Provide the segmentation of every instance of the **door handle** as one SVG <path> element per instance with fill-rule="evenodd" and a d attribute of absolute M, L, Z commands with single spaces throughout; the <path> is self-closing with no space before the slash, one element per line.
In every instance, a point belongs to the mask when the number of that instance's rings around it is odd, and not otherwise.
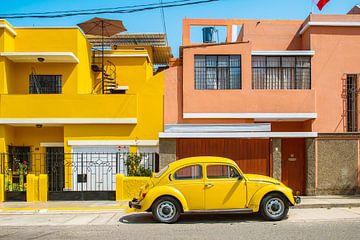
<path fill-rule="evenodd" d="M 210 188 L 214 186 L 213 184 L 205 184 L 205 188 Z"/>

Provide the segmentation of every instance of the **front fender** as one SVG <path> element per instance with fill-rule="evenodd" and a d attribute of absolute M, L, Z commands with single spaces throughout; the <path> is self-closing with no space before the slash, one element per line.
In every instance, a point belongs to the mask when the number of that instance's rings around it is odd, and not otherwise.
<path fill-rule="evenodd" d="M 142 208 L 138 210 L 141 211 L 146 211 L 151 208 L 152 205 L 155 200 L 162 196 L 171 196 L 175 198 L 179 201 L 182 206 L 183 211 L 188 211 L 188 206 L 185 198 L 180 191 L 172 187 L 164 185 L 164 186 L 155 187 L 149 190 L 144 199 L 140 201 L 141 207 Z"/>
<path fill-rule="evenodd" d="M 293 198 L 292 190 L 289 188 L 285 186 L 279 185 L 268 185 L 261 188 L 253 194 L 253 195 L 250 199 L 248 206 L 250 208 L 254 211 L 252 212 L 258 212 L 260 207 L 261 201 L 265 195 L 271 192 L 279 192 L 283 194 L 288 199 L 291 204 L 291 205 L 295 205 L 294 196 Z"/>

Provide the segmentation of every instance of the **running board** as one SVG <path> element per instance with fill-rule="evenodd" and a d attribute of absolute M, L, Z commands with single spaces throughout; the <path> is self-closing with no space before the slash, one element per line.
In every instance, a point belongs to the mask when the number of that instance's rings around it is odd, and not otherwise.
<path fill-rule="evenodd" d="M 217 214 L 215 213 L 222 214 L 240 213 L 253 213 L 252 209 L 248 208 L 244 208 L 240 209 L 235 209 L 217 210 L 191 210 L 184 213 L 193 213 L 210 214 Z"/>

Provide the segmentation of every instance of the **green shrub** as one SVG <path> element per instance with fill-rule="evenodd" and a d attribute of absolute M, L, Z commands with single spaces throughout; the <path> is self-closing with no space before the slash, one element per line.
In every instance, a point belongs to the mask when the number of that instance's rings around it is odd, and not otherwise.
<path fill-rule="evenodd" d="M 152 171 L 150 168 L 146 168 L 143 166 L 141 164 L 142 155 L 140 154 L 134 153 L 130 153 L 125 161 L 125 166 L 126 164 L 128 176 L 150 176 L 152 175 Z"/>

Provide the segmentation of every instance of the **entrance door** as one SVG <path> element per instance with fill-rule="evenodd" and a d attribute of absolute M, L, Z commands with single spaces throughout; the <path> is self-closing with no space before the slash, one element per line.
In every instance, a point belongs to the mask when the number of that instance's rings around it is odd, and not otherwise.
<path fill-rule="evenodd" d="M 46 162 L 48 177 L 48 183 L 49 191 L 52 192 L 63 191 L 64 187 L 65 187 L 64 182 L 64 148 L 62 147 L 47 147 L 46 150 Z"/>
<path fill-rule="evenodd" d="M 305 139 L 290 138 L 292 139 L 282 139 L 282 182 L 294 190 L 295 195 L 303 195 L 305 192 Z"/>

